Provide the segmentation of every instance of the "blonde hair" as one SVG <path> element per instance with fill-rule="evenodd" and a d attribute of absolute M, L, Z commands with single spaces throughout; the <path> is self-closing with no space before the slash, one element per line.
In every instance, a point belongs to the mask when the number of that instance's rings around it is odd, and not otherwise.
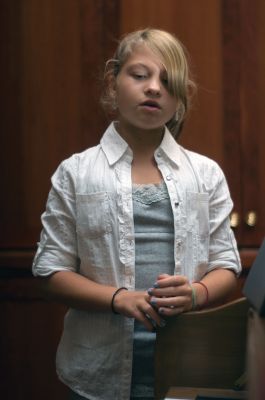
<path fill-rule="evenodd" d="M 166 70 L 168 82 L 168 90 L 176 99 L 176 115 L 166 124 L 174 137 L 178 136 L 181 130 L 185 118 L 190 107 L 190 100 L 192 95 L 196 89 L 196 85 L 192 79 L 188 61 L 188 55 L 182 43 L 173 35 L 165 31 L 150 28 L 136 31 L 128 34 L 122 38 L 112 59 L 107 61 L 104 76 L 105 89 L 102 94 L 101 99 L 101 103 L 104 109 L 108 112 L 113 112 L 115 109 L 115 94 L 113 90 L 113 82 L 121 69 L 137 45 L 144 44 L 147 46 L 158 56 Z"/>

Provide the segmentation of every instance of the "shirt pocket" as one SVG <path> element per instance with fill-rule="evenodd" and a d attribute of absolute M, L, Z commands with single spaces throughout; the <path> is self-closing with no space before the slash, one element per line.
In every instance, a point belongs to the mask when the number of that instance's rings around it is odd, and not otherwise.
<path fill-rule="evenodd" d="M 87 237 L 94 238 L 101 237 L 106 234 L 112 232 L 110 211 L 111 207 L 110 205 L 111 203 L 110 194 L 106 192 L 95 192 L 97 193 L 85 194 L 77 194 L 76 200 L 77 208 L 77 234 Z"/>
<path fill-rule="evenodd" d="M 187 227 L 188 231 L 192 232 L 202 238 L 205 238 L 209 236 L 209 197 L 208 193 L 187 192 Z"/>

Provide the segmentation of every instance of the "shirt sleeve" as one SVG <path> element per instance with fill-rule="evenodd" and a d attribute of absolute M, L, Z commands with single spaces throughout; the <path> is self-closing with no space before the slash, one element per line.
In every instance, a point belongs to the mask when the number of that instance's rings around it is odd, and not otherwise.
<path fill-rule="evenodd" d="M 210 197 L 209 200 L 209 213 L 210 231 L 209 254 L 209 260 L 208 271 L 218 268 L 224 268 L 233 270 L 238 276 L 240 273 L 242 268 L 234 234 L 230 226 L 230 216 L 233 206 L 228 186 L 223 172 L 218 165 L 214 164 L 214 177 L 210 175 L 210 180 L 214 184 L 209 192 Z"/>
<path fill-rule="evenodd" d="M 53 273 L 61 270 L 72 271 L 77 271 L 79 264 L 79 260 L 77 252 L 76 227 L 75 187 L 75 160 L 72 156 L 71 158 L 61 163 L 51 180 L 52 186 L 47 201 L 46 210 L 41 217 L 43 227 L 38 248 L 33 263 L 32 271 L 34 276 L 48 276 Z"/>

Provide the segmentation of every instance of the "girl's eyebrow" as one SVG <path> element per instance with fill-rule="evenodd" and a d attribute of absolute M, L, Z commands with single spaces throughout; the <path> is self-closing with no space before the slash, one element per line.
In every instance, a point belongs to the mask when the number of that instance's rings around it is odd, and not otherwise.
<path fill-rule="evenodd" d="M 128 65 L 128 69 L 139 68 L 137 67 L 143 68 L 147 70 L 153 69 L 151 68 L 147 65 L 143 63 L 139 62 L 136 62 Z M 160 72 L 162 73 L 160 74 L 166 74 L 167 76 L 167 72 L 165 68 L 163 66 Z"/>
<path fill-rule="evenodd" d="M 130 64 L 129 63 L 128 68 L 130 68 L 140 67 L 148 69 L 148 66 L 145 64 L 139 62 L 137 63 Z"/>

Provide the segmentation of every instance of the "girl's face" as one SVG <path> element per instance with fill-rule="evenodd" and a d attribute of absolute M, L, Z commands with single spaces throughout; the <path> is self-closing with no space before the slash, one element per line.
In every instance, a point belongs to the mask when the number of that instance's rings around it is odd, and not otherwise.
<path fill-rule="evenodd" d="M 135 128 L 147 130 L 161 130 L 168 121 L 172 118 L 176 111 L 177 101 L 169 92 L 167 88 L 167 73 L 159 58 L 145 45 L 143 44 L 136 47 L 123 66 L 116 79 L 115 88 L 117 105 L 119 113 L 120 124 L 125 126 Z"/>

